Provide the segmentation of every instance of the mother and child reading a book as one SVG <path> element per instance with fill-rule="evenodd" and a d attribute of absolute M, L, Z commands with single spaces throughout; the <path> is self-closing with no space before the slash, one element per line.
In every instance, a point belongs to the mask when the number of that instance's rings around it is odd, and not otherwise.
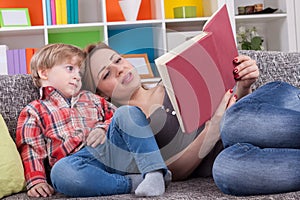
<path fill-rule="evenodd" d="M 300 190 L 300 89 L 283 82 L 272 82 L 265 85 L 252 92 L 251 86 L 259 76 L 259 70 L 256 62 L 247 56 L 240 55 L 232 59 L 237 65 L 232 71 L 232 78 L 236 80 L 236 86 L 235 90 L 224 91 L 224 95 L 214 115 L 205 123 L 196 130 L 190 133 L 182 132 L 177 118 L 164 86 L 159 83 L 155 86 L 150 88 L 145 88 L 141 82 L 140 76 L 135 68 L 117 52 L 103 43 L 89 45 L 85 49 L 86 55 L 85 67 L 81 68 L 83 89 L 91 91 L 107 99 L 117 106 L 128 105 L 139 108 L 145 115 L 135 115 L 127 113 L 131 118 L 141 117 L 149 123 L 164 160 L 168 168 L 172 173 L 172 180 L 182 180 L 192 177 L 212 175 L 216 184 L 223 193 L 235 195 L 251 195 L 279 193 Z"/>

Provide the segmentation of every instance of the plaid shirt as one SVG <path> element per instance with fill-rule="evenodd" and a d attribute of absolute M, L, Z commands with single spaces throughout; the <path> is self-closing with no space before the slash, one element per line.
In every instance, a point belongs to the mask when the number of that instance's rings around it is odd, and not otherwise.
<path fill-rule="evenodd" d="M 16 143 L 22 159 L 24 167 L 26 180 L 28 189 L 37 184 L 37 183 L 46 182 L 46 173 L 44 163 L 47 158 L 51 168 L 59 159 L 76 152 L 82 148 L 90 131 L 96 128 L 102 128 L 107 129 L 114 111 L 115 107 L 104 99 L 88 91 L 82 91 L 75 97 L 69 100 L 64 98 L 57 90 L 52 87 L 41 88 L 41 98 L 32 102 L 25 107 L 21 112 L 18 119 Z"/>

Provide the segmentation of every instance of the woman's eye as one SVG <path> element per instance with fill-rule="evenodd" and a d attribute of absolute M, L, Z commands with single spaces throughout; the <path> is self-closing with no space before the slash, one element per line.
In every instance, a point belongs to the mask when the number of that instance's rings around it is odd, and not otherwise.
<path fill-rule="evenodd" d="M 120 56 L 115 62 L 116 64 L 120 62 L 122 59 Z"/>
<path fill-rule="evenodd" d="M 110 75 L 110 71 L 108 71 L 104 74 L 103 79 L 104 80 Z"/>

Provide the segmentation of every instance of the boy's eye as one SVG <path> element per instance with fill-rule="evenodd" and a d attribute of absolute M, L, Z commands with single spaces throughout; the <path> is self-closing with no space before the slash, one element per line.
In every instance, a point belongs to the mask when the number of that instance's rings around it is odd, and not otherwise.
<path fill-rule="evenodd" d="M 73 66 L 66 66 L 66 69 L 71 72 L 75 69 L 74 68 Z"/>

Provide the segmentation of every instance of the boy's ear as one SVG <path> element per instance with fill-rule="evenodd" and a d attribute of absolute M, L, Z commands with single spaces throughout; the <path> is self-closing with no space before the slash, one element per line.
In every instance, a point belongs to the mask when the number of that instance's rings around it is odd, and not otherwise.
<path fill-rule="evenodd" d="M 40 69 L 38 70 L 38 74 L 40 78 L 40 79 L 45 80 L 49 79 L 48 78 L 48 70 L 46 69 Z"/>

